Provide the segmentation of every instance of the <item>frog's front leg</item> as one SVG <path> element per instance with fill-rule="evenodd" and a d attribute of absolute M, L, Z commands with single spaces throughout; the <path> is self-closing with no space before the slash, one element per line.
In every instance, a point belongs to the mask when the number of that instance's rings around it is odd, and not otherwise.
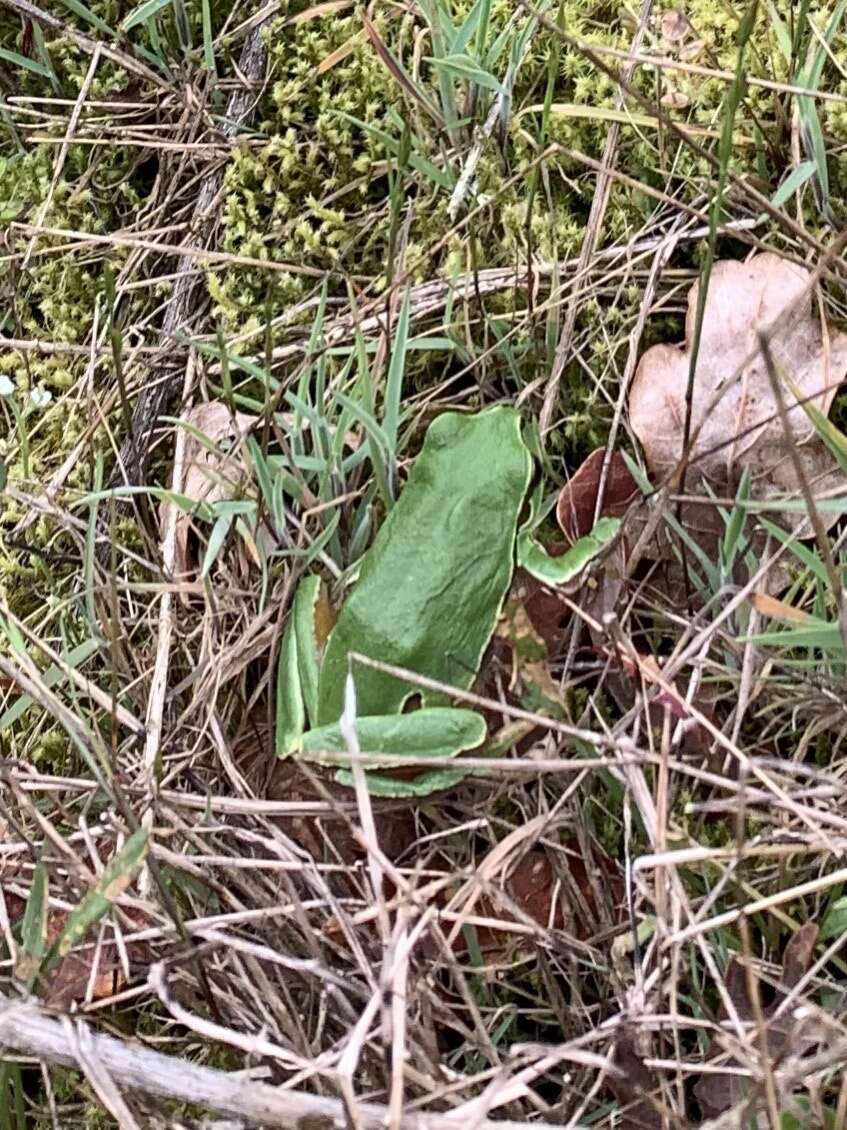
<path fill-rule="evenodd" d="M 303 737 L 308 728 L 316 723 L 322 644 L 319 632 L 319 610 L 324 599 L 320 577 L 310 576 L 301 581 L 295 594 L 280 653 L 276 692 L 276 756 L 285 757 L 298 754 L 301 750 Z"/>

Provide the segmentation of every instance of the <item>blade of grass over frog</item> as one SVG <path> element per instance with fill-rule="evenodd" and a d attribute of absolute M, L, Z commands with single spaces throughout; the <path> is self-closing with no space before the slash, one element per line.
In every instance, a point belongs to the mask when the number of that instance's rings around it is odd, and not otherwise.
<path fill-rule="evenodd" d="M 385 755 L 367 758 L 365 768 L 396 768 L 409 759 L 419 760 L 428 759 L 448 760 L 480 745 L 485 740 L 486 728 L 483 716 L 464 708 L 440 707 L 425 707 L 409 713 L 358 717 L 355 722 L 356 733 L 362 753 L 366 755 Z M 348 764 L 350 755 L 339 723 L 334 723 L 307 732 L 302 739 L 302 755 L 313 761 L 338 765 Z"/>
<path fill-rule="evenodd" d="M 42 973 L 50 970 L 56 961 L 66 956 L 86 935 L 91 927 L 103 917 L 117 898 L 127 890 L 146 858 L 148 846 L 148 830 L 141 828 L 129 835 L 121 849 L 106 866 L 92 889 L 84 895 L 79 905 L 69 913 L 66 924 L 61 934 L 49 950 L 42 967 Z"/>
<path fill-rule="evenodd" d="M 341 715 L 349 652 L 356 651 L 464 689 L 473 682 L 512 577 L 516 526 L 531 472 L 531 459 L 521 439 L 518 413 L 507 407 L 495 407 L 470 416 L 448 411 L 433 421 L 404 487 L 363 560 L 358 581 L 347 598 L 328 642 L 320 675 L 318 724 L 332 724 Z M 414 690 L 409 684 L 368 667 L 357 675 L 358 706 L 362 716 L 398 713 Z"/>
<path fill-rule="evenodd" d="M 384 398 L 382 428 L 387 440 L 392 480 L 396 472 L 395 468 L 403 382 L 406 364 L 409 324 L 410 296 L 407 288 L 400 308 L 392 347 Z"/>
<path fill-rule="evenodd" d="M 612 517 L 599 519 L 591 533 L 577 540 L 565 554 L 557 557 L 552 556 L 528 533 L 519 533 L 517 545 L 517 561 L 519 565 L 537 579 L 548 585 L 565 584 L 579 575 L 591 561 L 595 559 L 616 536 L 621 526 L 621 519 Z"/>
<path fill-rule="evenodd" d="M 296 633 L 293 619 L 291 616 L 283 636 L 277 669 L 275 750 L 277 757 L 286 757 L 297 751 L 300 747 L 306 724 L 305 707 L 299 670 Z"/>
<path fill-rule="evenodd" d="M 321 579 L 315 575 L 303 579 L 300 583 L 294 598 L 292 613 L 296 643 L 297 666 L 306 718 L 311 721 L 317 718 L 318 706 L 319 656 L 320 650 L 316 633 L 316 609 L 321 590 Z"/>
<path fill-rule="evenodd" d="M 13 704 L 0 715 L 0 734 L 16 723 L 33 704 L 33 700 L 25 694 L 17 698 Z M 79 666 L 101 648 L 101 642 L 92 638 L 78 645 L 67 654 L 65 660 L 69 667 L 75 668 Z M 62 683 L 67 677 L 66 673 L 53 663 L 41 676 L 41 681 L 46 688 L 50 689 Z"/>
<path fill-rule="evenodd" d="M 140 24 L 145 23 L 163 9 L 171 5 L 171 0 L 144 0 L 146 1 L 137 7 L 124 18 L 120 25 L 122 32 L 128 32 Z"/>

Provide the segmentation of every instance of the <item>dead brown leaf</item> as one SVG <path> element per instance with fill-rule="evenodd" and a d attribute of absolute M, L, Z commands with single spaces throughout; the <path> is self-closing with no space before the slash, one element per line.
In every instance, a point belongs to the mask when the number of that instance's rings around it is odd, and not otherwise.
<path fill-rule="evenodd" d="M 189 431 L 185 444 L 181 494 L 195 502 L 213 503 L 233 498 L 245 481 L 246 469 L 241 453 L 243 441 L 256 422 L 255 416 L 233 411 L 221 401 L 213 401 L 195 406 L 183 416 L 184 423 L 203 435 L 203 441 Z M 188 549 L 188 540 L 191 523 L 191 516 L 178 509 L 176 519 L 176 571 L 183 574 L 191 567 Z M 162 504 L 160 515 L 163 529 L 175 505 L 167 501 Z"/>
<path fill-rule="evenodd" d="M 672 9 L 662 13 L 660 20 L 661 37 L 670 43 L 678 43 L 685 39 L 691 29 L 691 23 L 683 10 L 679 9 Z"/>
<path fill-rule="evenodd" d="M 798 492 L 799 484 L 790 448 L 795 447 L 813 492 L 819 496 L 845 480 L 799 403 L 795 392 L 827 415 L 837 389 L 847 373 L 847 335 L 822 324 L 812 313 L 811 294 L 805 292 L 810 272 L 767 251 L 744 262 L 718 261 L 713 268 L 705 309 L 695 375 L 691 411 L 691 434 L 695 437 L 684 490 L 702 495 L 705 484 L 719 497 L 733 497 L 744 468 L 750 468 L 752 498 L 766 500 Z M 690 346 L 694 331 L 700 282 L 689 290 L 685 344 L 678 346 L 662 344 L 651 347 L 639 361 L 629 398 L 630 424 L 642 445 L 649 471 L 658 478 L 671 477 L 682 461 Z M 777 369 L 787 381 L 783 391 L 791 434 L 785 436 L 767 367 L 758 345 L 757 331 L 769 329 L 770 342 Z M 781 518 L 788 528 L 800 532 L 809 524 L 799 513 L 784 512 Z M 725 394 L 715 403 L 715 394 L 725 387 Z"/>
<path fill-rule="evenodd" d="M 35 990 L 46 1005 L 63 1011 L 87 999 L 88 989 L 91 982 L 90 1000 L 103 1000 L 119 992 L 126 984 L 126 975 L 117 944 L 107 940 L 98 948 L 94 943 L 93 936 L 62 958 L 57 963 L 36 986 Z M 56 908 L 49 910 L 46 919 L 45 941 L 48 948 L 61 937 L 68 920 L 68 911 Z M 26 900 L 8 889 L 3 891 L 10 922 L 14 924 L 24 916 Z M 134 942 L 125 947 L 130 961 L 137 962 L 143 961 L 148 953 L 145 943 Z M 23 980 L 36 971 L 31 970 L 24 959 L 16 967 L 16 974 Z M 135 916 L 139 926 L 142 918 Z"/>
<path fill-rule="evenodd" d="M 587 457 L 562 489 L 557 502 L 556 515 L 558 523 L 566 538 L 571 542 L 590 533 L 594 523 L 597 499 L 602 479 L 603 466 L 607 455 L 606 448 L 598 448 Z M 638 494 L 638 488 L 620 452 L 613 449 L 609 458 L 600 517 L 621 516 Z"/>
<path fill-rule="evenodd" d="M 481 952 L 491 959 L 503 958 L 516 946 L 525 945 L 529 939 L 510 930 L 508 924 L 532 920 L 543 929 L 563 930 L 582 942 L 596 932 L 598 908 L 588 871 L 589 866 L 602 876 L 602 882 L 615 905 L 623 906 L 624 889 L 619 868 L 596 845 L 592 845 L 592 857 L 589 862 L 583 858 L 578 841 L 570 838 L 554 859 L 542 848 L 534 848 L 523 854 L 509 870 L 502 885 L 502 896 L 495 892 L 482 895 L 473 907 L 472 915 L 491 920 L 491 925 L 475 924 L 476 942 Z M 459 932 L 452 942 L 452 952 L 457 955 L 467 952 L 468 942 L 464 932 Z"/>
<path fill-rule="evenodd" d="M 617 1071 L 608 1075 L 608 1084 L 621 1108 L 619 1127 L 623 1130 L 663 1130 L 664 1123 L 658 1104 L 651 1096 L 659 1097 L 658 1081 L 637 1050 L 635 1032 L 625 1027 L 615 1044 L 613 1063 Z"/>
<path fill-rule="evenodd" d="M 805 624 L 812 620 L 811 616 L 803 610 L 792 606 L 776 598 L 765 592 L 753 592 L 750 598 L 750 602 L 761 615 L 790 624 Z"/>

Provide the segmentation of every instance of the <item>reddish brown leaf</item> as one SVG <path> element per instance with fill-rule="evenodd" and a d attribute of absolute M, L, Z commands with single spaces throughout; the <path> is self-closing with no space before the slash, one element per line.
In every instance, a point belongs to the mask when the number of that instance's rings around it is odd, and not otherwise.
<path fill-rule="evenodd" d="M 597 932 L 597 906 L 587 868 L 575 839 L 565 844 L 566 852 L 556 854 L 555 860 L 542 849 L 533 849 L 524 854 L 508 872 L 503 885 L 503 898 L 494 893 L 483 895 L 475 905 L 471 915 L 502 921 L 505 927 L 475 925 L 476 939 L 481 951 L 489 958 L 500 956 L 526 938 L 509 931 L 508 923 L 530 918 L 543 928 L 563 929 L 581 941 Z M 613 902 L 622 905 L 624 892 L 619 870 L 608 856 L 594 846 L 590 867 L 599 872 Z M 453 953 L 460 954 L 467 950 L 467 938 L 460 932 L 453 942 Z"/>
<path fill-rule="evenodd" d="M 591 532 L 594 522 L 604 463 L 607 453 L 605 448 L 598 448 L 589 455 L 561 490 L 557 504 L 556 513 L 558 523 L 566 538 L 573 542 Z M 613 449 L 609 458 L 600 516 L 621 516 L 638 494 L 638 487 L 628 469 L 621 453 Z"/>
<path fill-rule="evenodd" d="M 522 570 L 517 570 L 512 592 L 522 604 L 529 622 L 534 630 L 543 641 L 549 658 L 554 659 L 560 655 L 571 618 L 571 613 L 561 594 Z"/>

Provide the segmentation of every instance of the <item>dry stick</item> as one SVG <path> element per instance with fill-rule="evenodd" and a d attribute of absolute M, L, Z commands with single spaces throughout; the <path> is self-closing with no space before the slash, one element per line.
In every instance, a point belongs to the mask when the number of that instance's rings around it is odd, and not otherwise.
<path fill-rule="evenodd" d="M 92 1032 L 79 1022 L 75 1028 L 88 1060 L 95 1061 L 115 1082 L 141 1092 L 199 1105 L 213 1112 L 240 1117 L 272 1127 L 302 1130 L 305 1125 L 320 1125 L 323 1130 L 343 1130 L 348 1124 L 346 1108 L 340 1100 L 272 1086 L 251 1080 L 242 1072 L 230 1073 L 205 1067 Z M 73 1021 L 60 1022 L 43 1014 L 35 1003 L 13 1001 L 0 993 L 0 1044 L 6 1052 L 34 1056 L 44 1061 L 79 1068 L 78 1056 L 68 1029 Z M 449 1114 L 403 1112 L 403 1130 L 463 1130 L 468 1121 L 451 1118 Z M 383 1104 L 356 1103 L 356 1114 L 364 1130 L 385 1130 L 389 1111 Z M 475 1130 L 546 1130 L 541 1122 L 494 1121 L 486 1119 L 474 1123 Z"/>
<path fill-rule="evenodd" d="M 92 1053 L 90 1029 L 80 1026 L 75 1026 L 69 1017 L 65 1017 L 62 1022 L 78 1063 L 100 1102 L 115 1120 L 120 1130 L 141 1130 L 109 1073 L 97 1056 Z"/>
<path fill-rule="evenodd" d="M 602 158 L 602 170 L 598 176 L 576 273 L 577 287 L 568 305 L 562 331 L 556 348 L 552 370 L 545 389 L 539 424 L 542 441 L 550 429 L 560 383 L 570 348 L 580 304 L 581 281 L 586 277 L 593 259 L 608 203 L 612 185 L 610 171 L 614 165 L 620 131 L 620 123 L 614 121 L 610 126 Z M 651 16 L 652 0 L 645 0 L 632 45 L 634 52 L 639 49 Z M 632 60 L 624 69 L 624 82 L 619 86 L 616 98 L 616 109 L 622 109 L 625 99 L 625 85 L 629 84 L 636 65 Z"/>
<path fill-rule="evenodd" d="M 505 94 L 501 91 L 493 101 L 487 117 L 469 154 L 452 194 L 448 207 L 448 216 L 451 221 L 455 220 L 473 179 L 486 143 L 490 136 L 501 112 L 504 101 Z"/>
<path fill-rule="evenodd" d="M 154 821 L 154 801 L 158 792 L 158 783 L 156 770 L 161 741 L 174 622 L 172 606 L 173 592 L 168 588 L 162 593 L 159 616 L 159 629 L 155 661 L 148 698 L 145 722 L 145 743 L 143 760 L 144 786 L 147 802 L 142 818 L 142 826 L 150 830 Z M 174 576 L 176 569 L 176 535 L 179 511 L 175 506 L 167 509 L 161 549 L 163 569 L 167 576 Z M 182 493 L 187 433 L 185 428 L 179 427 L 176 434 L 173 472 L 171 488 L 177 494 Z M 183 388 L 183 401 L 187 402 L 192 389 L 195 369 L 194 354 L 190 353 L 188 360 Z M 140 897 L 149 898 L 152 893 L 152 876 L 146 865 L 139 880 Z"/>

